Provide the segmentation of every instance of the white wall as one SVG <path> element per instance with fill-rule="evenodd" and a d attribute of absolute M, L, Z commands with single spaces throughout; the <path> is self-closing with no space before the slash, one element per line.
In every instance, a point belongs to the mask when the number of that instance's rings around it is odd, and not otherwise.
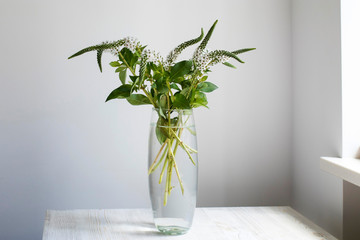
<path fill-rule="evenodd" d="M 198 35 L 201 27 L 208 28 L 216 18 L 220 20 L 210 45 L 211 49 L 220 48 L 234 49 L 245 47 L 258 47 L 257 51 L 242 57 L 247 63 L 236 70 L 218 67 L 209 78 L 221 88 L 209 96 L 210 110 L 196 110 L 198 133 L 200 169 L 198 206 L 285 205 L 289 205 L 290 187 L 291 115 L 291 8 L 289 0 L 176 1 L 73 1 L 68 0 L 58 1 L 33 0 L 29 1 L 3 1 L 0 8 L 0 82 L 0 239 L 37 239 L 41 237 L 45 209 L 111 208 L 149 207 L 146 170 L 147 154 L 147 141 L 150 107 L 131 107 L 125 102 L 115 101 L 105 104 L 104 100 L 110 91 L 118 86 L 116 76 L 106 63 L 111 60 L 110 56 L 104 56 L 104 73 L 100 74 L 97 68 L 94 54 L 88 54 L 70 61 L 66 58 L 80 48 L 106 40 L 115 40 L 129 35 L 136 36 L 144 43 L 166 55 L 176 44 Z"/>
<path fill-rule="evenodd" d="M 360 113 L 359 108 L 360 96 L 359 92 L 360 86 L 360 82 L 359 80 L 360 76 L 357 57 L 358 58 L 360 52 L 360 48 L 359 44 L 360 40 L 360 35 L 359 31 L 354 30 L 360 23 L 360 18 L 359 14 L 360 6 L 360 2 L 351 0 L 341 0 L 341 28 L 342 72 L 342 97 L 343 95 L 342 104 L 343 107 L 342 112 L 343 130 L 342 157 L 360 157 Z"/>
<path fill-rule="evenodd" d="M 357 61 L 360 51 L 359 43 L 360 39 L 360 35 L 359 31 L 353 30 L 359 25 L 360 21 L 359 11 L 360 9 L 360 2 L 351 0 L 341 0 L 341 48 L 342 54 L 341 58 L 342 62 L 342 124 L 343 128 L 342 132 L 342 157 L 360 157 L 360 113 L 359 109 L 360 97 L 359 91 L 360 87 L 360 83 L 359 79 L 360 75 Z M 359 238 L 360 231 L 359 227 L 360 217 L 360 208 L 359 204 L 360 196 L 360 188 L 357 186 L 343 180 L 343 235 L 345 240 L 354 240 Z"/>
<path fill-rule="evenodd" d="M 292 12 L 293 45 L 293 132 L 292 173 L 293 178 L 292 195 L 292 206 L 306 216 L 336 236 L 340 238 L 342 229 L 342 180 L 319 170 L 319 156 L 341 156 L 342 139 L 341 124 L 341 71 L 340 48 L 340 0 L 293 0 Z"/>

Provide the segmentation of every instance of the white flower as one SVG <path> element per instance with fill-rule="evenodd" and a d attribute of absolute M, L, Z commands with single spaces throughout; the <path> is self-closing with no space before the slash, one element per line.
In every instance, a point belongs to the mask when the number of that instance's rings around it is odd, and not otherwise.
<path fill-rule="evenodd" d="M 208 67 L 209 63 L 210 63 L 211 59 L 209 56 L 209 51 L 207 50 L 202 52 L 198 51 L 194 54 L 194 61 L 196 65 L 196 68 L 201 71 L 205 71 Z"/>
<path fill-rule="evenodd" d="M 120 48 L 119 47 L 115 47 L 115 48 L 108 49 L 109 52 L 115 56 L 117 56 L 120 51 Z"/>
<path fill-rule="evenodd" d="M 210 65 L 211 66 L 215 65 L 219 63 L 223 63 L 228 61 L 230 58 L 226 56 L 218 56 L 214 58 Z"/>
<path fill-rule="evenodd" d="M 214 51 L 209 53 L 209 55 L 212 60 L 210 64 L 210 66 L 217 65 L 215 64 L 227 62 L 230 58 L 230 57 L 223 55 L 223 53 L 221 51 L 217 50 Z"/>
<path fill-rule="evenodd" d="M 159 53 L 152 50 L 146 49 L 145 49 L 142 54 L 141 58 L 144 58 L 148 61 L 146 62 L 152 62 L 156 64 L 164 64 L 164 62 L 163 58 Z"/>
<path fill-rule="evenodd" d="M 136 52 L 136 48 L 138 47 L 140 43 L 136 38 L 132 37 L 127 37 L 123 39 L 124 41 L 123 47 L 128 48 L 132 53 Z"/>

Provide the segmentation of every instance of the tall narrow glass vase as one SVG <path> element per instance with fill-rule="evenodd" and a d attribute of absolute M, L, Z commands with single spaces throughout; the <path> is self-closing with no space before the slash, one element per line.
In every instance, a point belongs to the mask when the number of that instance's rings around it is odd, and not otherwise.
<path fill-rule="evenodd" d="M 149 188 L 154 220 L 155 225 L 159 231 L 165 234 L 174 235 L 184 234 L 190 229 L 196 205 L 198 174 L 197 142 L 194 118 L 192 110 L 175 110 L 153 109 L 152 113 L 150 130 L 148 160 L 149 174 Z"/>

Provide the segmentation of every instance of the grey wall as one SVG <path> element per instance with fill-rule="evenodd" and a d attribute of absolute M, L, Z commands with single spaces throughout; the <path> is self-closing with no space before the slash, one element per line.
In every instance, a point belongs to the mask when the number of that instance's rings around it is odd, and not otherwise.
<path fill-rule="evenodd" d="M 135 36 L 150 47 L 158 50 L 165 55 L 177 44 L 198 35 L 201 27 L 208 28 L 216 18 L 220 20 L 209 47 L 232 49 L 247 47 L 258 47 L 257 51 L 242 57 L 247 63 L 234 70 L 216 66 L 209 79 L 221 87 L 209 96 L 211 110 L 201 109 L 195 111 L 197 121 L 200 169 L 198 206 L 288 205 L 290 201 L 291 107 L 291 6 L 289 0 L 176 1 L 68 1 L 2 1 L 0 9 L 0 82 L 0 239 L 37 239 L 41 238 L 45 209 L 111 208 L 149 207 L 146 172 L 148 127 L 150 116 L 150 107 L 133 107 L 124 102 L 116 101 L 104 104 L 104 100 L 110 91 L 118 86 L 118 80 L 112 69 L 105 64 L 111 60 L 111 56 L 104 56 L 104 74 L 99 74 L 94 53 L 69 61 L 65 58 L 83 47 L 106 40 L 114 40 L 127 36 Z"/>
<path fill-rule="evenodd" d="M 338 178 L 321 171 L 319 167 L 319 156 L 341 156 L 342 139 L 341 124 L 341 70 L 340 47 L 340 2 L 336 0 L 293 0 L 292 13 L 293 47 L 293 130 L 292 175 L 293 180 L 292 193 L 292 206 L 306 216 L 340 239 L 342 230 L 342 181 Z"/>

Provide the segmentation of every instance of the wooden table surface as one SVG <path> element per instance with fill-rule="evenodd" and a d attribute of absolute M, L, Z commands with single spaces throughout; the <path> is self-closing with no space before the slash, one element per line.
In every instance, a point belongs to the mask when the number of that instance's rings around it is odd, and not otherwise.
<path fill-rule="evenodd" d="M 337 240 L 333 236 L 314 224 L 291 208 L 287 207 L 240 207 L 236 208 L 196 208 L 192 229 L 187 234 L 178 236 L 167 236 L 160 233 L 156 230 L 152 221 L 152 213 L 150 209 L 84 210 L 73 210 L 63 211 L 47 210 L 43 235 L 43 240 L 80 240 L 84 239 L 89 240 L 93 239 L 100 240 L 104 239 L 109 240 L 113 239 L 120 240 L 130 239 L 133 240 L 143 239 L 180 240 L 184 239 L 189 240 L 232 240 L 236 239 L 253 240 Z"/>

